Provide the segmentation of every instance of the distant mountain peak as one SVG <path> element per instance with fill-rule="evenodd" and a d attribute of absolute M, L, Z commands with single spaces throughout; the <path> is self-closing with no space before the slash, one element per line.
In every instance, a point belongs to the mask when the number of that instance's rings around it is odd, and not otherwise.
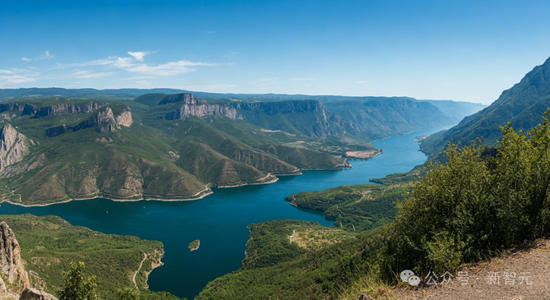
<path fill-rule="evenodd" d="M 535 67 L 528 73 L 516 84 L 512 88 L 505 90 L 495 102 L 483 110 L 471 116 L 466 118 L 456 126 L 443 133 L 435 135 L 424 140 L 421 145 L 423 151 L 434 154 L 440 151 L 450 142 L 468 145 L 478 138 L 482 138 L 484 145 L 494 146 L 501 137 L 501 132 L 500 127 L 510 122 L 516 130 L 528 130 L 539 124 L 542 120 L 542 115 L 550 106 L 550 58 L 541 65 Z"/>

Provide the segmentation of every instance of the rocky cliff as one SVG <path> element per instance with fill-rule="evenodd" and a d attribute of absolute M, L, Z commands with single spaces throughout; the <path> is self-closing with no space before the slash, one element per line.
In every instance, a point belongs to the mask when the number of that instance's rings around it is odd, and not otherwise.
<path fill-rule="evenodd" d="M 29 146 L 35 143 L 22 134 L 17 131 L 14 127 L 9 124 L 5 124 L 0 133 L 0 173 L 7 167 L 23 160 L 24 156 L 29 153 Z"/>
<path fill-rule="evenodd" d="M 187 93 L 179 93 L 181 94 L 169 95 L 168 95 L 162 99 L 159 103 L 159 105 L 165 105 L 171 103 L 185 102 L 183 103 L 185 104 L 192 105 L 203 104 L 207 103 L 203 100 L 199 100 L 194 98 L 193 94 Z"/>
<path fill-rule="evenodd" d="M 58 115 L 65 114 L 84 113 L 88 113 L 96 110 L 108 105 L 110 103 L 103 102 L 92 101 L 82 104 L 58 104 L 50 106 L 38 108 L 34 116 L 36 117 L 40 117 Z"/>
<path fill-rule="evenodd" d="M 111 107 L 107 107 L 99 111 L 92 117 L 80 123 L 77 126 L 70 128 L 74 131 L 92 127 L 96 127 L 97 132 L 110 132 L 115 131 L 121 127 L 130 127 L 133 122 L 132 114 L 129 108 L 124 109 L 119 115 L 115 115 Z M 51 136 L 58 135 L 66 131 L 58 126 L 46 130 L 46 135 Z"/>
<path fill-rule="evenodd" d="M 30 104 L 26 103 L 11 102 L 9 103 L 4 103 L 0 104 L 0 112 L 9 111 L 21 111 L 23 116 L 24 115 L 29 115 L 34 114 L 37 109 L 37 106 L 35 105 Z"/>
<path fill-rule="evenodd" d="M 12 287 L 12 290 L 21 291 L 30 286 L 30 281 L 21 258 L 21 249 L 19 244 L 15 237 L 15 235 L 9 226 L 4 222 L 0 222 L 0 262 L 1 274 L 6 281 L 3 283 L 8 287 Z"/>
<path fill-rule="evenodd" d="M 316 100 L 289 100 L 291 101 L 267 102 L 232 102 L 230 105 L 236 109 L 243 117 L 244 120 L 260 127 L 272 130 L 280 130 L 293 133 L 302 133 L 312 137 L 340 136 L 344 132 L 341 125 L 335 122 L 337 116 L 332 113 L 327 111 L 322 103 Z"/>
<path fill-rule="evenodd" d="M 170 120 L 175 119 L 184 119 L 191 116 L 201 117 L 212 116 L 223 116 L 227 117 L 231 119 L 235 119 L 239 118 L 237 111 L 234 107 L 228 105 L 222 104 L 207 104 L 194 100 L 187 104 L 187 102 L 174 112 L 167 113 L 165 118 Z"/>
<path fill-rule="evenodd" d="M 21 248 L 12 230 L 5 221 L 0 222 L 0 271 L 2 276 L 0 278 L 0 299 L 13 299 L 28 300 L 32 299 L 37 300 L 58 300 L 54 296 L 45 292 L 32 288 L 27 271 L 25 270 L 24 263 L 21 257 Z"/>

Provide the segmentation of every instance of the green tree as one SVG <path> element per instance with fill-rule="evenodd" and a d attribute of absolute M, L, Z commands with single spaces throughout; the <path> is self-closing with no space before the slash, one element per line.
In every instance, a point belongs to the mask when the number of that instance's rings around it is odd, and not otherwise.
<path fill-rule="evenodd" d="M 129 288 L 125 288 L 123 289 L 118 291 L 117 294 L 117 299 L 122 300 L 139 300 L 140 296 L 139 291 L 135 289 Z"/>
<path fill-rule="evenodd" d="M 76 263 L 72 262 L 70 270 L 67 272 L 65 272 L 65 281 L 63 290 L 59 294 L 59 300 L 99 300 L 96 290 L 97 284 L 97 280 L 94 275 L 88 276 L 85 275 L 85 266 L 83 262 Z"/>

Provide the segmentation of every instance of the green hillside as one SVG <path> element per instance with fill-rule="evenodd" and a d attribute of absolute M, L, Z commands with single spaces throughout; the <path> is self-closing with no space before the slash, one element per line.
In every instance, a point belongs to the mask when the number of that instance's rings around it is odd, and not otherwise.
<path fill-rule="evenodd" d="M 508 126 L 502 129 L 503 136 L 496 148 L 488 149 L 477 145 L 462 148 L 450 147 L 445 153 L 445 163 L 431 164 L 414 185 L 396 204 L 396 212 L 388 215 L 396 220 L 382 227 L 345 236 L 342 232 L 329 232 L 339 227 L 316 228 L 306 222 L 298 224 L 285 221 L 263 223 L 251 226 L 251 236 L 247 249 L 247 255 L 240 270 L 214 280 L 203 290 L 197 299 L 231 298 L 246 299 L 269 298 L 294 299 L 337 299 L 345 295 L 353 299 L 364 293 L 376 296 L 379 286 L 400 284 L 399 270 L 412 270 L 422 278 L 432 271 L 439 275 L 447 271 L 454 275 L 459 265 L 487 259 L 515 246 L 527 246 L 534 240 L 550 237 L 550 200 L 547 193 L 550 183 L 550 111 L 542 123 L 527 133 L 518 133 Z M 326 211 L 343 204 L 353 206 L 362 192 L 368 190 L 375 196 L 384 187 L 345 186 L 315 193 L 302 193 L 289 197 L 289 201 L 300 207 Z M 381 181 L 404 183 L 405 175 L 398 175 Z M 302 242 L 300 232 L 306 231 L 310 241 Z M 326 235 L 332 235 L 336 242 L 328 244 Z M 314 244 L 314 240 L 321 241 L 311 248 L 299 245 Z M 373 207 L 360 215 L 377 212 Z"/>
<path fill-rule="evenodd" d="M 488 107 L 477 113 L 466 118 L 456 126 L 443 133 L 437 134 L 422 141 L 421 146 L 422 150 L 430 154 L 434 154 L 440 151 L 450 142 L 464 145 L 468 145 L 478 138 L 482 138 L 483 145 L 495 146 L 501 135 L 500 130 L 500 126 L 505 126 L 509 121 L 518 130 L 528 130 L 541 122 L 541 113 L 545 111 L 550 105 L 550 58 L 544 64 L 536 67 L 530 72 L 518 83 L 508 90 L 504 91 L 498 99 Z"/>
<path fill-rule="evenodd" d="M 301 170 L 323 170 L 349 168 L 345 153 L 354 150 L 373 150 L 370 140 L 448 124 L 448 118 L 433 104 L 408 98 L 359 98 L 344 102 L 337 96 L 304 96 L 300 101 L 298 96 L 268 96 L 257 98 L 246 96 L 241 99 L 203 93 L 196 95 L 188 93 L 166 94 L 162 90 L 132 98 L 139 90 L 105 90 L 23 89 L 19 90 L 0 90 L 3 97 L 12 99 L 0 103 L 0 125 L 6 128 L 1 139 L 9 147 L 0 152 L 0 194 L 4 200 L 24 204 L 41 204 L 74 199 L 101 197 L 116 199 L 197 199 L 210 193 L 213 186 L 223 187 L 273 182 L 277 175 L 299 175 Z"/>
<path fill-rule="evenodd" d="M 98 281 L 98 293 L 102 299 L 116 299 L 117 292 L 125 288 L 136 289 L 136 284 L 140 291 L 140 299 L 179 299 L 168 293 L 159 293 L 148 291 L 146 279 L 153 266 L 158 265 L 164 252 L 162 243 L 155 241 L 146 241 L 133 236 L 124 236 L 99 233 L 83 227 L 73 226 L 61 218 L 54 216 L 37 217 L 32 215 L 1 215 L 0 219 L 8 224 L 12 228 L 21 247 L 21 256 L 26 262 L 25 267 L 30 276 L 32 285 L 45 290 L 55 295 L 63 286 L 64 279 L 63 272 L 68 271 L 71 262 L 84 262 L 88 273 L 96 276 Z M 135 274 L 135 286 L 133 280 Z"/>

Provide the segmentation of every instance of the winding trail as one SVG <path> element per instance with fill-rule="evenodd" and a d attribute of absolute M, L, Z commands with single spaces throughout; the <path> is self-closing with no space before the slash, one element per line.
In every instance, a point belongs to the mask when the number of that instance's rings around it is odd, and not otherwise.
<path fill-rule="evenodd" d="M 138 288 L 136 281 L 136 276 L 142 268 L 143 264 L 148 257 L 147 253 L 145 251 L 144 253 L 144 257 L 140 263 L 140 264 L 138 268 L 133 275 L 132 279 L 133 285 L 134 283 L 135 288 L 139 290 L 139 286 Z"/>

